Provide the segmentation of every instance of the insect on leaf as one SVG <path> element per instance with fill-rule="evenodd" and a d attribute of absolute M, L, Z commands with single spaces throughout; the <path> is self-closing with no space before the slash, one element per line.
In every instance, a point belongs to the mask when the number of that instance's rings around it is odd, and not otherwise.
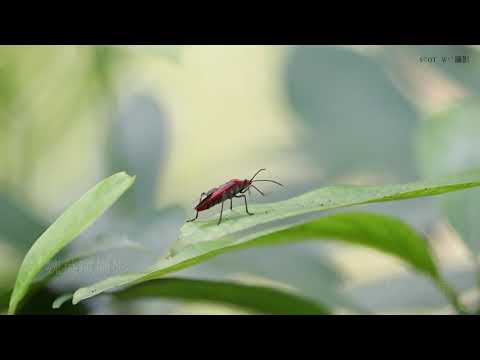
<path fill-rule="evenodd" d="M 244 215 L 239 212 L 226 215 L 223 223 L 217 227 L 217 218 L 185 224 L 182 228 L 179 239 L 175 242 L 166 256 L 142 273 L 121 274 L 76 291 L 73 299 L 75 303 L 120 286 L 130 285 L 157 278 L 169 273 L 188 267 L 225 252 L 262 243 L 261 237 L 294 227 L 312 220 L 300 219 L 298 215 L 311 213 L 320 217 L 322 210 L 346 207 L 359 204 L 407 199 L 417 197 L 435 195 L 480 185 L 480 171 L 451 177 L 443 178 L 433 181 L 423 181 L 398 185 L 374 186 L 333 186 L 319 189 L 285 201 L 267 204 L 252 205 L 253 216 Z M 335 237 L 352 242 L 357 237 L 356 243 L 372 246 L 400 257 L 418 270 L 436 277 L 436 270 L 425 244 L 410 231 L 390 220 L 386 220 L 385 231 L 377 233 L 371 225 L 373 221 L 366 217 L 360 221 L 358 217 L 351 217 L 341 226 L 336 227 L 330 223 L 321 225 L 316 238 Z M 394 228 L 406 238 L 399 244 L 388 242 L 386 237 L 391 237 Z M 272 243 L 283 241 L 284 237 L 277 237 Z M 278 222 L 289 219 L 291 223 Z M 366 222 L 370 231 L 365 231 Z M 329 221 L 327 216 L 324 221 Z"/>

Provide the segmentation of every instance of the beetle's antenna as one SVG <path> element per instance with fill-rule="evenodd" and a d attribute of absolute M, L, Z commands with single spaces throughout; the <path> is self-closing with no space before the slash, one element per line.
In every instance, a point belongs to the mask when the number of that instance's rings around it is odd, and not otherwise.
<path fill-rule="evenodd" d="M 283 186 L 285 186 L 280 183 L 273 180 L 255 180 L 251 182 L 270 182 L 274 183 L 283 187 Z"/>
<path fill-rule="evenodd" d="M 252 181 L 261 171 L 265 171 L 267 169 L 261 168 L 263 169 L 258 170 L 255 174 L 250 180 L 251 183 Z"/>

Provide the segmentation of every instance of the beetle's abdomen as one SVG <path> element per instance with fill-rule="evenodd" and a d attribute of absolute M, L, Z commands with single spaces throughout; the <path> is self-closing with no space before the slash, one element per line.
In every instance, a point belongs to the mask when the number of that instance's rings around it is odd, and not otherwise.
<path fill-rule="evenodd" d="M 215 202 L 208 199 L 210 198 L 205 198 L 207 199 L 202 200 L 194 209 L 198 211 L 203 211 L 208 209 L 213 206 L 217 204 L 219 202 Z"/>
<path fill-rule="evenodd" d="M 242 184 L 241 180 L 236 180 L 236 179 L 228 182 L 220 187 L 214 192 L 210 195 L 201 201 L 195 208 L 195 210 L 200 211 L 206 210 L 224 201 L 232 198 L 238 193 L 242 190 Z"/>

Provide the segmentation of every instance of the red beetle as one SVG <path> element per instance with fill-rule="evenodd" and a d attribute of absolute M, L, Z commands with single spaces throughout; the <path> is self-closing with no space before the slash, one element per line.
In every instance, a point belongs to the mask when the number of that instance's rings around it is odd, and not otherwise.
<path fill-rule="evenodd" d="M 265 171 L 267 169 L 259 169 L 250 180 L 246 179 L 245 180 L 233 179 L 217 188 L 213 188 L 206 193 L 202 193 L 200 197 L 199 203 L 195 206 L 196 214 L 195 218 L 186 221 L 189 222 L 196 220 L 200 211 L 206 210 L 220 203 L 221 203 L 221 210 L 219 220 L 217 225 L 221 224 L 222 218 L 224 201 L 228 199 L 230 200 L 230 210 L 232 210 L 233 204 L 232 198 L 243 198 L 244 200 L 247 214 L 254 215 L 248 211 L 247 199 L 244 193 L 252 187 L 257 190 L 260 194 L 264 196 L 263 192 L 253 185 L 253 182 L 272 182 L 278 185 L 283 186 L 283 185 L 273 180 L 253 180 L 261 171 Z M 207 196 L 202 199 L 203 196 Z"/>

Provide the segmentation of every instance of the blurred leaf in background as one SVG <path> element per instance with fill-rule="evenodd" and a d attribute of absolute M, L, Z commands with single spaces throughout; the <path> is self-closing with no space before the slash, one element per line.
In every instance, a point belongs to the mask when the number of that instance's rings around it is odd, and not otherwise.
<path fill-rule="evenodd" d="M 428 177 L 432 177 L 480 168 L 480 101 L 475 97 L 456 104 L 445 110 L 432 115 L 424 121 L 418 135 L 418 161 L 420 170 Z M 454 194 L 450 194 L 444 198 L 442 204 L 449 221 L 465 242 L 477 263 L 480 247 L 480 223 L 476 217 L 480 212 L 480 191 L 476 189 L 470 189 Z"/>
<path fill-rule="evenodd" d="M 1 238 L 18 251 L 20 255 L 25 254 L 36 239 L 46 229 L 47 225 L 26 207 L 14 201 L 6 194 L 0 193 L 0 242 Z"/>
<path fill-rule="evenodd" d="M 165 278 L 151 281 L 130 287 L 113 295 L 120 300 L 133 300 L 145 298 L 170 298 L 189 301 L 205 301 L 236 305 L 249 310 L 255 313 L 289 315 L 323 315 L 331 313 L 327 307 L 295 293 L 258 285 L 247 285 L 236 282 L 198 280 L 178 278 Z"/>
<path fill-rule="evenodd" d="M 102 119 L 98 115 L 106 95 L 105 90 L 111 76 L 112 63 L 116 60 L 111 47 L 73 46 L 1 46 L 0 51 L 0 84 L 0 102 L 2 106 L 0 113 L 0 127 L 3 131 L 4 141 L 0 142 L 1 152 L 4 156 L 2 162 L 4 181 L 10 192 L 31 200 L 32 184 L 38 174 L 50 170 L 42 166 L 46 158 L 59 159 L 59 155 L 69 148 L 63 147 L 63 152 L 56 152 L 57 145 L 61 144 L 64 136 L 93 118 L 97 121 Z M 61 171 L 62 176 L 54 179 L 61 182 L 69 171 Z"/>
<path fill-rule="evenodd" d="M 290 56 L 286 77 L 286 83 L 289 99 L 294 109 L 300 114 L 305 130 L 305 138 L 307 149 L 313 158 L 320 161 L 320 165 L 324 167 L 327 179 L 343 176 L 373 173 L 385 179 L 411 179 L 415 177 L 414 161 L 411 141 L 417 122 L 417 114 L 412 106 L 394 86 L 386 72 L 374 58 L 354 51 L 350 48 L 327 46 L 295 46 Z"/>
<path fill-rule="evenodd" d="M 183 50 L 186 46 L 176 45 L 128 45 L 124 46 L 121 46 L 125 49 L 127 49 L 133 52 L 140 52 L 147 53 L 153 56 L 160 56 L 168 59 L 172 61 L 177 64 L 180 64 L 182 60 L 182 56 Z"/>
<path fill-rule="evenodd" d="M 379 314 L 388 313 L 409 314 L 417 312 L 421 313 L 434 308 L 449 306 L 448 301 L 439 290 L 426 278 L 412 272 L 398 274 L 388 274 L 384 277 L 346 288 L 344 294 L 369 311 Z M 456 266 L 446 268 L 444 272 L 444 276 L 449 283 L 454 284 L 457 291 L 465 291 L 474 288 L 475 284 L 475 275 L 472 270 Z"/>
<path fill-rule="evenodd" d="M 136 175 L 136 186 L 119 201 L 119 210 L 125 215 L 131 215 L 132 213 L 154 208 L 159 174 L 165 172 L 165 164 L 168 147 L 168 128 L 165 116 L 161 111 L 157 102 L 150 95 L 132 95 L 121 102 L 116 110 L 109 132 L 109 144 L 106 152 L 107 156 L 106 169 L 108 174 L 124 170 Z"/>

